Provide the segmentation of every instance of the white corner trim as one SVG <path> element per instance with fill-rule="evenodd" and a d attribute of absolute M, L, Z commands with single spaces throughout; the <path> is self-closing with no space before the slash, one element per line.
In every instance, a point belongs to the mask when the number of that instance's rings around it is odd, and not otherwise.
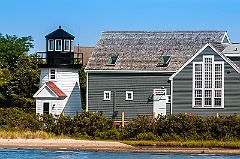
<path fill-rule="evenodd" d="M 171 91 L 171 95 L 170 93 L 171 99 L 171 107 L 170 114 L 172 114 L 173 110 L 172 111 L 173 107 L 173 80 L 174 79 L 170 80 L 170 85 L 171 89 L 170 87 Z"/>
<path fill-rule="evenodd" d="M 86 71 L 86 111 L 88 111 L 88 73 Z"/>

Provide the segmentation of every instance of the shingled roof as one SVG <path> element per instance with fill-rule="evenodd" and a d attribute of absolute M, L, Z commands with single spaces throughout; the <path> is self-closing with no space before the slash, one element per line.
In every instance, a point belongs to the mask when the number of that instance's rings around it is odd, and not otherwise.
<path fill-rule="evenodd" d="M 209 43 L 213 45 L 217 49 L 221 52 L 225 47 L 222 43 L 224 39 L 228 38 L 226 31 L 104 31 L 101 35 L 99 40 L 92 54 L 86 67 L 86 70 L 176 70 L 178 69 L 199 50 L 206 44 Z M 159 60 L 164 56 L 170 56 L 171 58 L 170 63 L 165 67 L 157 67 Z M 111 56 L 118 56 L 117 60 L 115 65 L 106 65 Z"/>

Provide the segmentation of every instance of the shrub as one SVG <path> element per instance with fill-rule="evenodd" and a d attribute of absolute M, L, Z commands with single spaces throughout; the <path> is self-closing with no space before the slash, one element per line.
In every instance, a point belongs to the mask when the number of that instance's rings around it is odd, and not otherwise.
<path fill-rule="evenodd" d="M 152 141 L 156 140 L 156 138 L 155 134 L 151 133 L 153 132 L 148 132 L 146 133 L 139 133 L 137 136 L 137 140 L 152 140 Z"/>

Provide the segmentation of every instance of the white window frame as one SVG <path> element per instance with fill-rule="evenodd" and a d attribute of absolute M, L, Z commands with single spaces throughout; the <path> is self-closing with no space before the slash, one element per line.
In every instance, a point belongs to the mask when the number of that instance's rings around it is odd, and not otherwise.
<path fill-rule="evenodd" d="M 222 61 L 214 61 L 214 56 L 212 55 L 205 55 L 207 56 L 203 56 L 203 61 L 199 62 L 193 62 L 193 89 L 192 104 L 192 108 L 224 108 L 224 62 Z M 209 85 L 207 86 L 205 85 L 206 79 L 205 75 L 207 75 L 207 71 L 205 69 L 205 60 L 206 58 L 210 58 L 212 59 L 211 72 L 211 85 L 209 89 Z M 196 74 L 195 65 L 200 64 L 202 65 L 202 71 L 201 75 L 202 80 L 202 84 L 201 88 L 196 88 L 195 81 L 195 72 Z M 222 65 L 221 66 L 221 80 L 217 80 L 223 83 L 221 83 L 221 88 L 216 88 L 215 83 L 216 79 L 215 78 L 215 66 L 218 64 Z M 211 98 L 211 102 L 209 105 L 205 105 L 206 95 L 205 93 L 208 91 L 212 93 L 210 94 Z M 219 106 L 215 106 L 215 99 L 221 99 L 221 105 Z M 201 104 L 197 106 L 195 104 L 195 100 L 196 98 L 200 99 Z M 216 97 L 215 95 L 215 91 L 221 91 L 221 97 Z M 195 94 L 198 93 L 200 94 Z"/>
<path fill-rule="evenodd" d="M 48 42 L 48 51 L 54 51 L 54 45 L 54 39 L 49 39 Z M 51 43 L 51 40 L 53 42 L 51 46 Z M 51 47 L 52 45 L 53 48 L 51 49 L 50 45 Z"/>
<path fill-rule="evenodd" d="M 72 51 L 74 51 L 74 40 L 71 40 L 70 45 L 71 52 Z"/>
<path fill-rule="evenodd" d="M 56 81 L 57 77 L 57 69 L 55 68 L 49 68 L 49 81 Z M 54 70 L 55 71 L 54 76 L 56 78 L 51 78 L 53 74 L 52 75 L 51 70 Z"/>
<path fill-rule="evenodd" d="M 55 51 L 62 51 L 62 40 L 60 39 L 56 39 L 55 42 Z M 57 47 L 57 41 L 60 41 L 61 46 L 60 44 L 61 48 L 59 50 Z"/>
<path fill-rule="evenodd" d="M 126 100 L 133 100 L 133 91 L 126 91 Z M 131 98 L 129 98 L 129 96 L 127 95 L 131 94 Z"/>
<path fill-rule="evenodd" d="M 111 91 L 104 91 L 104 100 L 109 101 L 111 100 Z"/>
<path fill-rule="evenodd" d="M 71 44 L 70 40 L 64 40 L 64 51 L 70 51 Z M 67 46 L 70 48 L 66 49 L 66 41 L 68 41 L 69 45 Z"/>

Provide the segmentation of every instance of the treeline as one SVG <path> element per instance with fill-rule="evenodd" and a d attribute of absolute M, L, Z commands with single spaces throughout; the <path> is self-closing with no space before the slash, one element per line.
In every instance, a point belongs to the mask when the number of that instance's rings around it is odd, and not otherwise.
<path fill-rule="evenodd" d="M 31 36 L 25 37 L 20 37 L 20 38 L 15 35 L 11 36 L 11 35 L 2 36 L 4 35 L 0 34 L 0 107 L 14 107 L 31 108 L 35 108 L 35 101 L 32 96 L 38 90 L 39 84 L 40 70 L 35 67 L 38 63 L 36 56 L 33 54 L 28 56 L 27 53 L 33 46 L 32 41 L 33 41 Z"/>
<path fill-rule="evenodd" d="M 27 55 L 27 53 L 33 46 L 33 40 L 31 36 L 25 37 L 18 37 L 15 35 L 7 35 L 3 36 L 0 32 L 0 107 L 8 108 L 9 107 L 17 107 L 29 109 L 35 109 L 35 100 L 33 97 L 34 93 L 39 89 L 40 75 L 40 69 L 36 66 L 44 61 L 42 61 L 37 59 L 36 54 Z M 85 103 L 86 99 L 86 74 L 83 66 L 79 71 L 80 78 L 81 94 L 82 108 L 85 109 L 86 105 Z"/>
<path fill-rule="evenodd" d="M 33 112 L 27 112 L 26 110 L 19 108 L 2 108 L 0 111 L 0 129 L 12 131 L 42 131 L 56 134 L 57 135 L 63 135 L 75 138 L 94 139 L 121 140 L 141 140 L 164 141 L 182 141 L 193 140 L 198 141 L 209 140 L 236 141 L 240 139 L 240 119 L 237 115 L 223 116 L 202 117 L 198 116 L 185 114 L 173 115 L 159 116 L 159 118 L 154 120 L 145 116 L 139 116 L 129 122 L 129 124 L 124 127 L 115 127 L 113 119 L 109 119 L 104 117 L 99 114 L 86 112 L 72 118 L 68 116 L 61 116 L 55 117 L 50 114 L 37 115 Z"/>

